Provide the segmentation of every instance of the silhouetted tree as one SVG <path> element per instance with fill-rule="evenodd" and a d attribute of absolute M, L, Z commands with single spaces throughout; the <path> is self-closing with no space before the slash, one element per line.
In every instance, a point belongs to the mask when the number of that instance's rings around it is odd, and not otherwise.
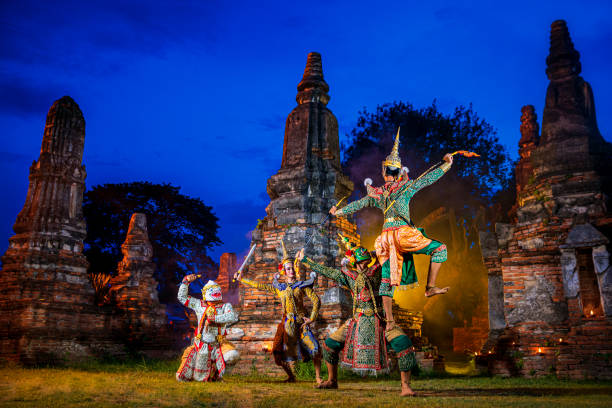
<path fill-rule="evenodd" d="M 84 214 L 87 224 L 87 237 L 85 241 L 85 253 L 90 263 L 90 272 L 115 274 L 118 262 L 122 259 L 121 245 L 125 239 L 131 215 L 135 212 L 146 213 L 149 236 L 153 249 L 153 260 L 157 266 L 156 277 L 160 284 L 159 288 L 160 300 L 164 303 L 175 300 L 178 283 L 185 274 L 197 272 L 206 274 L 216 269 L 216 264 L 207 254 L 207 250 L 221 243 L 217 235 L 218 227 L 218 219 L 212 211 L 212 207 L 205 205 L 200 199 L 186 196 L 179 192 L 180 188 L 167 184 L 154 184 L 145 182 L 98 185 L 87 191 L 84 196 Z"/>
<path fill-rule="evenodd" d="M 418 109 L 409 103 L 401 102 L 388 103 L 377 107 L 373 114 L 364 109 L 360 112 L 356 127 L 352 130 L 350 143 L 344 150 L 343 164 L 361 195 L 365 194 L 363 179 L 368 176 L 374 180 L 374 185 L 382 185 L 381 162 L 390 152 L 397 129 L 400 125 L 400 155 L 405 166 L 409 167 L 411 178 L 415 178 L 432 165 L 441 160 L 444 154 L 460 150 L 474 151 L 482 156 L 478 158 L 464 158 L 456 156 L 452 170 L 436 183 L 435 187 L 423 189 L 412 203 L 411 214 L 415 220 L 425 217 L 434 205 L 450 205 L 458 216 L 474 217 L 481 206 L 489 206 L 493 198 L 500 189 L 508 189 L 511 176 L 511 162 L 493 127 L 473 111 L 472 107 L 458 106 L 451 115 L 439 111 L 435 102 L 430 106 Z"/>

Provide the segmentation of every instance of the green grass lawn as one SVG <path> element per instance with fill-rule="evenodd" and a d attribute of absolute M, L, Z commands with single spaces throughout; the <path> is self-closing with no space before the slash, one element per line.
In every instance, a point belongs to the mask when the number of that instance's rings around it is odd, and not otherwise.
<path fill-rule="evenodd" d="M 505 407 L 608 407 L 612 405 L 612 382 L 565 381 L 552 378 L 528 379 L 513 378 L 509 379 L 472 376 L 451 376 L 443 378 L 423 375 L 413 380 L 413 387 L 420 396 L 412 398 L 399 398 L 399 379 L 375 378 L 363 379 L 344 374 L 339 390 L 317 390 L 313 388 L 313 381 L 304 379 L 294 384 L 284 384 L 276 377 L 228 375 L 219 383 L 177 383 L 173 374 L 179 361 L 165 362 L 143 362 L 137 363 L 92 363 L 66 368 L 38 368 L 0 367 L 0 406 L 13 407 L 249 407 L 383 407 L 405 406 L 450 407 L 469 407 L 480 406 L 500 408 Z"/>

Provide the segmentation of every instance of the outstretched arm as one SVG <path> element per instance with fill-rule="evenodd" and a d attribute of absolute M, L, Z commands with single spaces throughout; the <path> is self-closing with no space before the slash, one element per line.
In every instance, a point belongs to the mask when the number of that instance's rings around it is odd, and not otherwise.
<path fill-rule="evenodd" d="M 410 189 L 415 193 L 421 189 L 432 184 L 442 177 L 450 168 L 453 162 L 453 158 L 450 154 L 444 155 L 444 163 L 440 166 L 428 173 L 419 177 L 412 185 Z"/>
<path fill-rule="evenodd" d="M 340 285 L 346 286 L 348 287 L 349 285 L 344 274 L 339 270 L 332 268 L 327 267 L 316 262 L 306 257 L 301 261 L 308 266 L 316 273 L 324 276 L 335 281 Z"/>
<path fill-rule="evenodd" d="M 243 278 L 239 280 L 240 282 L 247 285 L 258 289 L 269 293 L 274 295 L 278 295 L 278 292 L 274 286 L 270 284 L 265 284 L 261 283 L 248 279 Z"/>
<path fill-rule="evenodd" d="M 375 207 L 375 201 L 371 196 L 366 196 L 358 200 L 348 204 L 341 209 L 335 210 L 332 214 L 336 216 L 344 216 L 349 215 L 362 209 L 366 207 Z"/>

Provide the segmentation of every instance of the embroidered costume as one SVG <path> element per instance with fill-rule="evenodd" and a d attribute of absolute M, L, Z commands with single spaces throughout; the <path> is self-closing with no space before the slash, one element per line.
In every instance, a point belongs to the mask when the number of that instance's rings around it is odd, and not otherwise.
<path fill-rule="evenodd" d="M 389 372 L 387 356 L 387 341 L 398 356 L 400 371 L 410 371 L 416 364 L 414 349 L 411 341 L 398 325 L 385 333 L 380 311 L 379 303 L 377 296 L 381 283 L 381 267 L 369 254 L 364 248 L 358 247 L 354 252 L 355 261 L 372 260 L 365 271 L 344 266 L 339 270 L 327 267 L 317 263 L 308 258 L 304 258 L 303 262 L 315 272 L 335 281 L 340 285 L 350 289 L 353 299 L 353 316 L 325 340 L 323 347 L 323 357 L 329 365 L 335 366 L 339 364 L 363 375 L 367 374 L 374 375 Z"/>
<path fill-rule="evenodd" d="M 308 280 L 303 281 L 299 280 L 295 281 L 278 282 L 280 275 L 276 273 L 272 284 L 259 283 L 249 279 L 241 278 L 242 283 L 279 297 L 282 305 L 282 314 L 281 321 L 278 325 L 273 344 L 272 351 L 275 363 L 286 371 L 289 377 L 288 381 L 295 381 L 295 363 L 300 360 L 306 362 L 313 358 L 315 365 L 315 370 L 319 379 L 321 352 L 320 346 L 316 337 L 308 326 L 301 327 L 307 317 L 304 305 L 304 296 L 308 297 L 312 304 L 312 309 L 308 318 L 311 322 L 316 320 L 320 306 L 320 299 L 313 289 L 315 274 L 313 273 Z M 283 242 L 283 258 L 279 266 L 279 271 L 285 275 L 285 268 L 295 269 L 296 276 L 299 276 L 299 263 L 288 256 Z"/>
<path fill-rule="evenodd" d="M 276 275 L 273 284 L 264 284 L 243 278 L 242 283 L 275 295 L 280 298 L 283 310 L 283 315 L 277 329 L 272 350 L 276 364 L 280 366 L 284 362 L 291 362 L 299 360 L 308 361 L 320 352 L 318 341 L 310 329 L 301 330 L 301 326 L 305 316 L 305 309 L 303 303 L 304 295 L 309 296 L 313 306 L 309 319 L 313 321 L 316 319 L 320 305 L 320 300 L 312 288 L 315 279 L 310 279 L 306 281 L 298 281 L 291 284 L 278 282 Z"/>
<path fill-rule="evenodd" d="M 194 298 L 188 295 L 188 286 L 190 282 L 186 277 L 179 287 L 178 298 L 181 303 L 195 311 L 197 317 L 198 325 L 192 344 L 185 349 L 180 366 L 176 374 L 176 380 L 181 381 L 208 381 L 221 379 L 227 367 L 235 364 L 239 358 L 239 353 L 232 344 L 225 339 L 226 326 L 239 320 L 230 303 L 221 303 L 222 297 L 221 288 L 213 281 L 209 281 L 202 290 L 203 299 Z"/>
<path fill-rule="evenodd" d="M 368 195 L 359 200 L 355 201 L 336 211 L 335 216 L 349 215 L 366 207 L 375 207 L 384 212 L 384 223 L 382 233 L 376 238 L 375 243 L 376 254 L 382 267 L 382 276 L 381 295 L 392 297 L 394 288 L 400 286 L 410 286 L 417 283 L 417 279 L 412 254 L 426 254 L 432 256 L 431 263 L 441 263 L 447 260 L 447 250 L 445 245 L 426 236 L 423 229 L 415 227 L 411 220 L 409 208 L 410 201 L 415 194 L 423 188 L 434 183 L 448 171 L 452 164 L 446 162 L 439 167 L 414 180 L 409 179 L 405 168 L 401 171 L 401 161 L 398 154 L 399 134 L 399 129 L 396 138 L 392 152 L 383 163 L 383 174 L 389 174 L 390 170 L 397 172 L 398 176 L 394 181 L 385 183 L 382 187 L 374 187 L 367 185 Z"/>

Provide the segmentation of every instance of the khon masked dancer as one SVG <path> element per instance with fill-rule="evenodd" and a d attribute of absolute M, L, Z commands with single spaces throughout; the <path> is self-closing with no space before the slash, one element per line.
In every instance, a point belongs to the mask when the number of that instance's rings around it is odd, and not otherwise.
<path fill-rule="evenodd" d="M 415 394 L 410 386 L 411 369 L 417 364 L 412 342 L 398 325 L 386 331 L 384 324 L 385 320 L 380 314 L 380 299 L 378 295 L 381 290 L 381 267 L 375 258 L 364 248 L 349 244 L 351 249 L 347 251 L 342 268 L 338 270 L 324 266 L 304 257 L 304 249 L 298 253 L 297 258 L 317 273 L 335 281 L 341 286 L 347 287 L 351 292 L 353 300 L 353 315 L 343 325 L 326 339 L 323 345 L 323 354 L 328 370 L 328 380 L 319 384 L 316 388 L 327 389 L 338 389 L 338 363 L 363 375 L 377 375 L 389 372 L 387 353 L 388 344 L 396 352 L 401 376 L 401 396 L 411 396 Z"/>
<path fill-rule="evenodd" d="M 382 163 L 382 171 L 385 184 L 380 187 L 371 187 L 371 179 L 366 179 L 367 195 L 361 199 L 348 204 L 341 209 L 331 208 L 330 213 L 337 216 L 346 216 L 367 207 L 375 207 L 383 211 L 384 221 L 382 233 L 375 240 L 376 255 L 382 267 L 382 285 L 383 305 L 388 321 L 388 330 L 394 327 L 392 311 L 392 297 L 395 288 L 412 286 L 418 283 L 412 255 L 417 254 L 431 255 L 425 295 L 427 297 L 446 293 L 449 287 L 437 288 L 436 280 L 441 264 L 447 260 L 447 247 L 443 243 L 425 236 L 423 228 L 417 228 L 411 221 L 409 207 L 410 201 L 417 192 L 441 178 L 450 168 L 453 162 L 452 154 L 446 154 L 443 159 L 443 164 L 425 173 L 415 180 L 408 179 L 408 169 L 402 166 L 398 151 L 399 145 L 399 128 L 392 151 Z"/>
<path fill-rule="evenodd" d="M 203 300 L 188 295 L 188 288 L 190 283 L 197 279 L 197 275 L 192 274 L 184 277 L 178 292 L 178 301 L 196 312 L 198 325 L 191 345 L 186 348 L 182 356 L 181 363 L 176 375 L 177 381 L 209 381 L 220 380 L 223 376 L 227 367 L 234 365 L 239 360 L 239 353 L 232 344 L 225 339 L 227 325 L 237 322 L 239 318 L 230 303 L 222 303 L 222 294 L 220 286 L 213 281 L 208 281 L 202 290 Z"/>
<path fill-rule="evenodd" d="M 299 263 L 288 255 L 284 243 L 281 238 L 283 256 L 279 266 L 279 274 L 275 274 L 273 284 L 260 283 L 249 279 L 242 278 L 241 273 L 237 273 L 234 278 L 242 283 L 280 297 L 283 312 L 281 321 L 278 325 L 273 344 L 272 351 L 275 363 L 283 369 L 288 376 L 285 382 L 296 382 L 295 368 L 298 360 L 306 362 L 312 359 L 314 365 L 317 383 L 320 383 L 321 353 L 320 346 L 311 328 L 312 323 L 316 320 L 320 306 L 319 298 L 313 289 L 315 273 L 307 280 L 300 280 L 299 271 Z M 311 313 L 307 317 L 304 302 L 304 295 L 311 299 L 312 307 Z M 284 278 L 284 282 L 278 282 L 281 274 Z"/>

